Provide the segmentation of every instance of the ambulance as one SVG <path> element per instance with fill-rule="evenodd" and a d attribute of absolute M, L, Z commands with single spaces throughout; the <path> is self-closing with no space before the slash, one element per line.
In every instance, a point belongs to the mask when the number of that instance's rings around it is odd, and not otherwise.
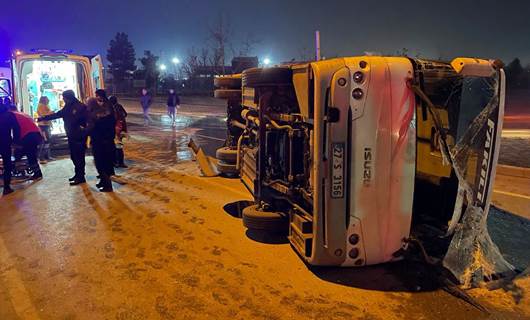
<path fill-rule="evenodd" d="M 40 97 L 46 96 L 50 102 L 51 111 L 57 111 L 64 107 L 64 102 L 62 98 L 62 93 L 67 90 L 73 90 L 79 100 L 84 101 L 89 97 L 94 95 L 95 90 L 104 88 L 103 65 L 102 59 L 99 55 L 87 56 L 74 54 L 70 51 L 62 50 L 36 49 L 28 53 L 17 52 L 12 62 L 14 89 L 14 101 L 19 110 L 35 118 Z M 52 134 L 59 134 L 64 133 L 64 127 L 58 123 L 53 126 Z"/>

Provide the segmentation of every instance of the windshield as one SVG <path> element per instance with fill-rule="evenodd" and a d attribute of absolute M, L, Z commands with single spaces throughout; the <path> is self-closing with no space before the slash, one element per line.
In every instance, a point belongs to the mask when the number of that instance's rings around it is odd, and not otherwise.
<path fill-rule="evenodd" d="M 495 145 L 499 108 L 499 89 L 498 76 L 493 77 L 463 77 L 456 84 L 455 91 L 458 96 L 458 105 L 451 111 L 455 113 L 451 117 L 456 143 L 451 152 L 454 158 L 455 166 L 459 169 L 469 186 L 474 192 L 472 203 L 485 209 L 486 205 L 486 196 L 489 185 L 489 175 L 496 146 Z"/>

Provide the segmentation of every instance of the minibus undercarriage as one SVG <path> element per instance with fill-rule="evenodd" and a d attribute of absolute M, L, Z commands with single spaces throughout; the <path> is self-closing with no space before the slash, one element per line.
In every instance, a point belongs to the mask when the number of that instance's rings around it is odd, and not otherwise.
<path fill-rule="evenodd" d="M 497 273 L 513 270 L 512 266 L 505 262 L 485 229 L 490 190 L 498 154 L 498 131 L 501 126 L 504 98 L 503 71 L 494 64 L 481 60 L 461 58 L 449 63 L 405 58 L 358 57 L 331 60 L 301 65 L 249 69 L 243 72 L 242 77 L 216 78 L 216 97 L 228 99 L 228 134 L 225 146 L 217 151 L 219 172 L 227 174 L 239 174 L 243 183 L 255 198 L 255 204 L 243 210 L 243 222 L 246 228 L 288 233 L 291 244 L 308 264 L 325 265 L 360 266 L 400 259 L 410 239 L 419 239 L 431 255 L 445 257 L 444 265 L 456 275 L 462 283 L 469 285 Z M 488 252 L 477 265 L 475 240 L 480 242 L 482 252 Z M 471 229 L 479 230 L 484 234 L 478 238 Z M 470 273 L 464 271 L 475 263 Z"/>

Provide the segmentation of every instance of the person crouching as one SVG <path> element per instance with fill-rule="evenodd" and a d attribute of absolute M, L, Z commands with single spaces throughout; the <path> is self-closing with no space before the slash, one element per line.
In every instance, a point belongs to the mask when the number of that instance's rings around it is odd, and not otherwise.
<path fill-rule="evenodd" d="M 20 139 L 14 143 L 22 148 L 15 155 L 15 158 L 20 158 L 24 155 L 26 155 L 28 162 L 28 167 L 32 173 L 31 180 L 39 180 L 43 177 L 38 160 L 38 155 L 39 147 L 43 140 L 42 134 L 39 128 L 31 117 L 23 113 L 16 111 L 11 111 L 14 115 L 20 130 Z"/>
<path fill-rule="evenodd" d="M 95 165 L 100 179 L 99 183 L 96 185 L 101 192 L 113 192 L 112 182 L 110 178 L 114 173 L 114 166 L 115 148 L 114 144 L 115 130 L 115 118 L 112 106 L 108 99 L 104 90 L 96 90 L 96 98 L 90 98 L 87 103 L 88 111 L 87 133 L 90 136 L 92 149 Z"/>

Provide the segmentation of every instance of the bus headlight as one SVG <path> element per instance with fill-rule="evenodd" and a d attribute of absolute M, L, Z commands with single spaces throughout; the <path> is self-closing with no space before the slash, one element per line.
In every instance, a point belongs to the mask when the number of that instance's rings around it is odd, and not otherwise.
<path fill-rule="evenodd" d="M 360 71 L 358 71 L 354 73 L 353 77 L 353 81 L 357 83 L 362 83 L 364 79 L 364 74 Z"/>
<path fill-rule="evenodd" d="M 363 89 L 358 88 L 353 90 L 352 95 L 354 99 L 359 100 L 363 98 L 364 94 L 362 90 Z"/>

